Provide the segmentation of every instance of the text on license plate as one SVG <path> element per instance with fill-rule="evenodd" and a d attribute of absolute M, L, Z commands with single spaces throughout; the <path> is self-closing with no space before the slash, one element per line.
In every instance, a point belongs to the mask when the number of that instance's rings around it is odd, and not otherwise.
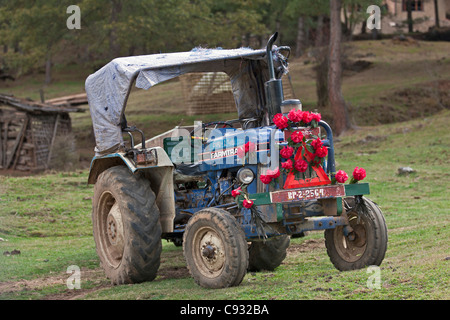
<path fill-rule="evenodd" d="M 336 197 L 340 197 L 345 196 L 345 187 L 342 185 L 338 185 L 334 186 L 316 187 L 296 189 L 282 191 L 272 192 L 271 195 L 271 199 L 273 203 L 288 202 L 326 198 Z"/>

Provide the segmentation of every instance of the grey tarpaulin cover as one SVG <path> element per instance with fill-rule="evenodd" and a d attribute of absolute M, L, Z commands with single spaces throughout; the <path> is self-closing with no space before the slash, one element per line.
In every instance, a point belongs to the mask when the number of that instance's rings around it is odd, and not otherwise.
<path fill-rule="evenodd" d="M 134 82 L 138 88 L 147 89 L 159 83 L 190 72 L 225 72 L 230 76 L 231 84 L 237 107 L 239 118 L 247 118 L 261 115 L 265 102 L 261 94 L 263 83 L 254 76 L 257 72 L 262 73 L 264 82 L 268 80 L 268 73 L 265 59 L 266 49 L 256 50 L 248 48 L 232 49 L 228 50 L 196 48 L 189 52 L 183 52 L 116 58 L 87 78 L 85 87 L 89 103 L 96 143 L 96 154 L 102 154 L 115 151 L 123 142 L 121 127 L 122 117 L 130 91 Z M 278 55 L 274 55 L 275 63 Z"/>

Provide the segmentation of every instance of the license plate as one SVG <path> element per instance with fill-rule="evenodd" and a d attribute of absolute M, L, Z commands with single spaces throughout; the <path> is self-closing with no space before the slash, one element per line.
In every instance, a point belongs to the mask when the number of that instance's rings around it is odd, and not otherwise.
<path fill-rule="evenodd" d="M 317 199 L 328 198 L 341 197 L 345 196 L 345 189 L 344 185 L 335 185 L 331 186 L 325 186 L 302 188 L 294 189 L 279 191 L 271 192 L 270 194 L 272 203 L 279 203 L 292 202 Z"/>

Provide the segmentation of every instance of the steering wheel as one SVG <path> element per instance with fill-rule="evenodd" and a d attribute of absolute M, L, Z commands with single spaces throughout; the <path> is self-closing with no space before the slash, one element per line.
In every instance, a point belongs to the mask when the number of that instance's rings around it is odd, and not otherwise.
<path fill-rule="evenodd" d="M 223 128 L 228 127 L 233 128 L 232 124 L 226 121 L 215 121 L 207 123 L 202 123 L 202 129 L 201 136 L 204 137 L 206 132 L 209 129 L 213 129 L 211 130 L 217 129 L 220 125 L 222 129 Z M 193 129 L 190 134 L 191 134 L 191 137 L 194 137 L 195 129 Z M 215 126 L 212 128 L 210 127 Z"/>

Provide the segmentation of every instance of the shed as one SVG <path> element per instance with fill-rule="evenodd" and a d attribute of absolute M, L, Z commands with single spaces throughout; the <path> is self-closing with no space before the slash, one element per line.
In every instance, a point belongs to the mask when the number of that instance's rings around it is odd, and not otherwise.
<path fill-rule="evenodd" d="M 44 103 L 18 98 L 13 96 L 0 94 L 0 169 L 5 169 L 25 171 L 35 171 L 44 170 L 52 167 L 52 162 L 61 148 L 57 144 L 58 139 L 67 147 L 66 152 L 75 151 L 75 140 L 71 133 L 72 132 L 71 121 L 69 114 L 71 112 L 84 112 L 81 108 L 69 106 L 56 106 L 48 103 Z"/>

